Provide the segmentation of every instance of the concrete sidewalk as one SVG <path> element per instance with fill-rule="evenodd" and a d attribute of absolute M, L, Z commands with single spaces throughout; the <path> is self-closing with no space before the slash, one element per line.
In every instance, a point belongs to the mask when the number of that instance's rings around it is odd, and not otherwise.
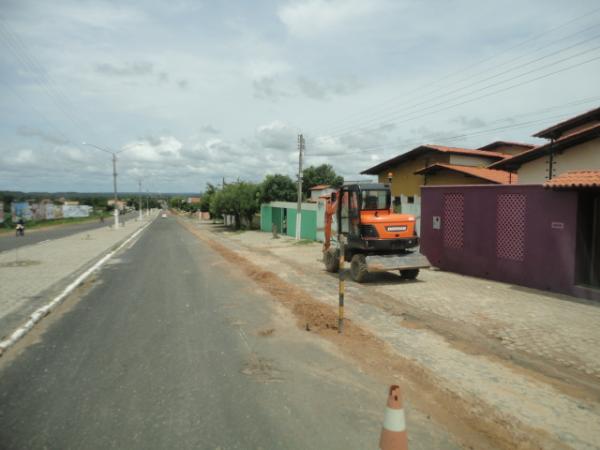
<path fill-rule="evenodd" d="M 81 273 L 103 255 L 115 247 L 155 217 L 151 216 L 141 221 L 128 221 L 126 225 L 116 230 L 107 226 L 71 235 L 67 237 L 39 243 L 0 253 L 0 339 L 4 338 L 26 320 L 31 313 L 48 302 Z"/>
<path fill-rule="evenodd" d="M 474 405 L 472 410 L 492 411 L 499 421 L 517 429 L 542 430 L 550 438 L 543 448 L 565 445 L 580 449 L 597 449 L 600 441 L 600 328 L 600 305 L 581 302 L 576 299 L 491 281 L 426 269 L 416 282 L 403 282 L 395 273 L 378 274 L 366 284 L 346 283 L 346 315 L 391 346 L 397 352 L 435 376 L 441 388 L 459 396 Z M 228 232 L 208 224 L 199 224 L 201 228 L 232 250 L 264 269 L 274 272 L 281 278 L 311 293 L 313 297 L 333 307 L 337 306 L 337 277 L 324 271 L 319 243 L 297 243 L 286 236 L 274 240 L 270 234 L 257 232 Z"/>

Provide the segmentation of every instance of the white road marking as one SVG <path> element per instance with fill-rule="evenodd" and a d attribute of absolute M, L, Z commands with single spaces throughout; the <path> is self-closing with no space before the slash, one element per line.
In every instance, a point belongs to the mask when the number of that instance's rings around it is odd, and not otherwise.
<path fill-rule="evenodd" d="M 41 241 L 36 244 L 38 245 L 52 241 L 50 240 L 52 239 L 48 239 Z"/>
<path fill-rule="evenodd" d="M 10 335 L 10 337 L 0 342 L 0 355 L 8 348 L 12 346 L 32 329 L 37 322 L 47 315 L 87 278 L 94 272 L 99 269 L 116 253 L 125 247 L 133 240 L 140 235 L 142 231 L 146 229 L 151 222 L 149 222 L 134 233 L 128 238 L 116 249 L 106 255 L 78 277 L 70 284 L 56 297 L 50 302 L 44 306 L 36 310 L 30 317 L 30 319 Z"/>
<path fill-rule="evenodd" d="M 133 241 L 129 246 L 128 249 L 131 249 L 139 240 L 139 235 L 138 238 Z"/>

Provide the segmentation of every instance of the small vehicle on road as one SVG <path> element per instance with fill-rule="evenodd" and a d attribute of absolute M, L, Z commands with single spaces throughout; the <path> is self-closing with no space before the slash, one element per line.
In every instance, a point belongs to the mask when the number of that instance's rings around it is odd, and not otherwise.
<path fill-rule="evenodd" d="M 167 218 L 167 215 L 164 211 L 162 214 L 162 218 Z"/>
<path fill-rule="evenodd" d="M 24 224 L 20 223 L 19 222 L 16 226 L 16 236 L 19 237 L 23 237 L 25 232 L 25 229 Z"/>

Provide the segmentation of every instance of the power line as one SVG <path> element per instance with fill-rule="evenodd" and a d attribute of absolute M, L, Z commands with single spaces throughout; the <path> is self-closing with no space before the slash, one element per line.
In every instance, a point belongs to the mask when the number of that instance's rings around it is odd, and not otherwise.
<path fill-rule="evenodd" d="M 497 127 L 487 128 L 469 133 L 463 133 L 443 138 L 444 142 L 449 142 L 479 135 L 484 135 L 493 132 L 525 127 L 537 123 L 543 123 L 553 119 L 557 119 L 564 118 L 565 114 L 561 114 L 514 124 L 510 124 Z M 420 145 L 429 138 L 437 138 L 439 133 L 426 135 L 417 140 L 373 145 L 353 150 L 345 151 L 336 155 L 329 153 L 319 153 L 318 151 L 311 153 L 311 156 L 343 156 L 350 154 L 362 153 L 368 151 L 397 146 Z M 590 97 L 551 107 L 542 109 L 527 113 L 499 119 L 489 123 L 492 124 L 504 122 L 512 119 L 522 117 L 537 116 L 546 112 L 558 110 L 563 110 L 567 107 L 577 106 L 588 103 L 596 102 L 600 101 L 600 97 Z M 476 129 L 475 127 L 467 127 L 462 130 L 465 131 Z"/>
<path fill-rule="evenodd" d="M 371 120 L 362 123 L 367 123 L 379 122 L 384 119 L 386 114 L 389 114 L 412 109 L 417 106 L 425 104 L 441 97 L 445 97 L 449 95 L 474 86 L 509 73 L 515 69 L 536 63 L 545 59 L 572 49 L 600 37 L 600 33 L 593 36 L 566 47 L 559 49 L 545 55 L 515 66 L 482 79 L 471 82 L 468 86 L 459 87 L 451 91 L 446 92 L 431 98 L 431 94 L 437 93 L 441 89 L 435 89 L 425 95 L 425 99 L 421 98 L 418 102 L 410 104 L 398 109 L 392 109 L 388 111 L 379 113 L 371 116 Z M 351 128 L 347 126 L 343 128 L 339 127 L 329 130 L 329 133 L 340 134 Z M 460 81 L 459 84 L 462 84 L 475 77 L 490 71 L 489 69 Z M 587 29 L 569 36 L 570 37 L 577 35 L 592 28 L 596 28 L 600 25 L 595 25 Z M 530 54 L 527 54 L 514 58 L 510 63 Z M 540 49 L 536 49 L 533 53 L 537 53 Z M 559 42 L 559 40 L 552 43 Z M 492 70 L 496 70 L 494 67 Z M 541 47 L 546 48 L 547 46 Z"/>
<path fill-rule="evenodd" d="M 75 109 L 69 99 L 56 84 L 44 68 L 28 50 L 26 45 L 13 30 L 0 20 L 0 37 L 3 37 L 3 42 L 5 46 L 13 55 L 18 63 L 27 71 L 35 76 L 35 81 L 44 93 L 63 115 L 66 118 L 79 130 L 87 129 L 88 134 L 93 127 L 90 127 L 89 123 L 84 123 L 84 120 L 80 114 L 76 115 L 71 112 Z"/>
<path fill-rule="evenodd" d="M 22 102 L 28 104 L 29 107 L 44 120 L 47 124 L 51 128 L 67 143 L 71 142 L 71 139 L 67 137 L 64 133 L 51 122 L 49 118 L 23 97 L 11 86 L 7 83 L 2 80 L 5 85 L 16 98 Z"/>
<path fill-rule="evenodd" d="M 591 62 L 600 59 L 600 57 L 595 57 L 563 68 L 558 70 L 543 74 L 537 77 L 502 88 L 473 98 L 458 102 L 442 108 L 437 108 L 451 102 L 489 89 L 548 68 L 555 65 L 591 52 L 600 49 L 600 46 L 598 46 L 578 53 L 551 63 L 519 74 L 515 76 L 482 87 L 465 94 L 430 105 L 408 114 L 392 116 L 388 120 L 395 119 L 395 124 L 404 123 L 411 121 L 458 106 L 465 104 L 530 83 L 580 66 Z M 346 135 L 352 135 L 354 132 L 336 134 L 330 137 L 340 137 Z M 361 132 L 370 128 L 365 126 L 359 129 Z M 397 122 L 398 118 L 404 119 Z M 411 114 L 425 113 L 418 115 Z"/>
<path fill-rule="evenodd" d="M 447 81 L 458 75 L 467 71 L 472 68 L 496 59 L 500 56 L 515 49 L 526 45 L 537 40 L 541 37 L 554 32 L 582 19 L 587 18 L 599 12 L 600 8 L 595 8 L 581 15 L 575 17 L 557 26 L 540 33 L 517 44 L 509 47 L 488 57 L 482 59 L 472 64 L 462 67 L 458 70 L 445 75 L 411 90 L 411 94 L 409 98 L 418 96 L 423 89 L 430 88 L 442 82 Z M 402 100 L 402 96 L 397 96 L 384 102 L 378 107 L 374 107 L 371 112 L 377 112 L 377 109 L 396 102 Z M 357 114 L 352 114 L 341 120 L 333 123 L 332 126 L 336 128 L 340 124 L 346 122 L 353 117 L 359 117 L 364 115 L 364 110 Z"/>

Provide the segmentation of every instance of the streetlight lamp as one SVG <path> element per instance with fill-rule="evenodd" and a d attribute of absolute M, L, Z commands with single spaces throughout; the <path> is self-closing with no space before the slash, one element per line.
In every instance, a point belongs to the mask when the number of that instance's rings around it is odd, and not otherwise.
<path fill-rule="evenodd" d="M 82 142 L 82 145 L 90 146 L 104 152 L 112 155 L 113 171 L 113 180 L 114 202 L 114 226 L 116 230 L 119 226 L 119 214 L 117 192 L 117 172 L 116 168 L 117 158 L 117 154 L 121 153 L 126 150 L 122 150 L 117 152 L 106 149 L 90 143 Z"/>

